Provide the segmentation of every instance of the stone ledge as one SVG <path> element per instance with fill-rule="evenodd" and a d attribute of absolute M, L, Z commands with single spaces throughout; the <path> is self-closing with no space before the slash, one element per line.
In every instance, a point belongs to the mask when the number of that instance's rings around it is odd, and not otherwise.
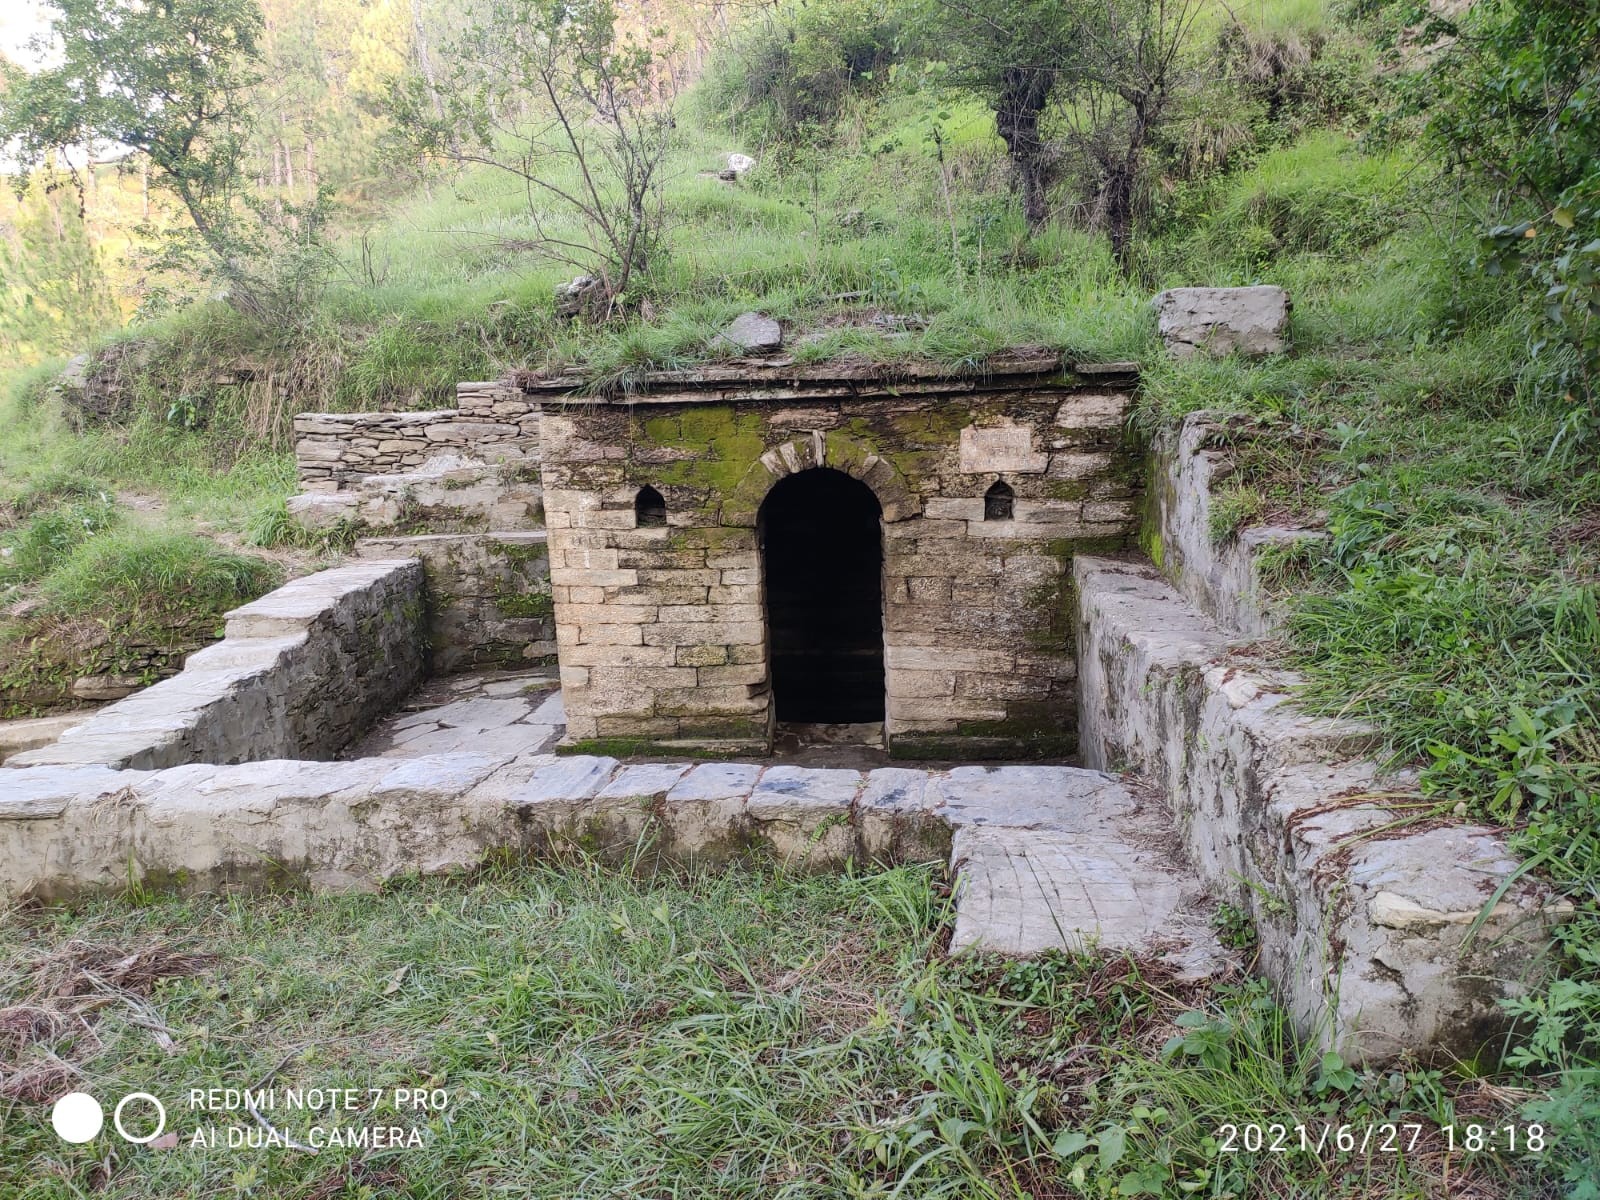
<path fill-rule="evenodd" d="M 1408 781 L 1385 778 L 1370 758 L 1374 735 L 1360 725 L 1299 715 L 1289 704 L 1290 678 L 1229 657 L 1229 638 L 1188 604 L 1151 566 L 1079 557 L 1074 572 L 1080 599 L 1080 728 L 1087 765 L 1136 772 L 1166 800 L 1191 860 L 1212 891 L 1249 911 L 1262 935 L 1261 970 L 1274 981 L 1304 1035 L 1321 1039 L 1354 1060 L 1379 1061 L 1405 1050 L 1437 1046 L 1469 1058 L 1504 1026 L 1496 999 L 1522 993 L 1545 969 L 1549 930 L 1569 909 L 1531 881 L 1517 882 L 1471 941 L 1459 914 L 1476 913 L 1517 868 L 1500 831 L 1466 824 L 1407 831 L 1385 829 L 1396 815 L 1381 802 Z"/>
<path fill-rule="evenodd" d="M 654 850 L 681 861 L 726 862 L 757 852 L 798 870 L 838 869 L 852 862 L 950 861 L 956 876 L 958 947 L 1020 954 L 1092 945 L 1163 956 L 1200 975 L 1227 964 L 1210 931 L 1198 883 L 1165 851 L 1147 823 L 1129 820 L 1133 800 L 1117 781 L 1097 772 L 1058 768 L 961 768 L 947 773 L 888 768 L 867 772 L 746 764 L 622 764 L 610 757 L 496 756 L 478 753 L 337 762 L 275 761 L 239 766 L 191 765 L 156 771 L 38 766 L 4 773 L 10 786 L 0 802 L 0 897 L 51 900 L 126 888 L 130 882 L 183 889 L 258 888 L 296 882 L 328 890 L 373 889 L 398 875 L 468 869 L 505 852 L 533 856 L 582 850 L 625 865 Z M 1113 826 L 1138 839 L 1106 881 L 1063 862 L 1062 839 L 1075 837 L 1107 849 Z M 1181 897 L 1186 916 L 1170 921 Z M 1031 861 L 1045 873 L 1014 869 Z"/>
<path fill-rule="evenodd" d="M 103 765 L 117 768 L 152 769 L 198 762 L 227 763 L 289 757 L 330 757 L 416 685 L 424 670 L 422 570 L 415 558 L 357 563 L 301 578 L 228 614 L 225 639 L 192 655 L 181 673 L 100 710 L 49 745 L 12 756 L 0 768 L 0 786 L 16 783 L 10 769 L 55 764 Z"/>
<path fill-rule="evenodd" d="M 1231 468 L 1226 453 L 1217 447 L 1218 434 L 1226 429 L 1227 419 L 1209 411 L 1187 415 L 1178 427 L 1163 430 L 1152 444 L 1149 543 L 1157 564 L 1185 597 L 1224 628 L 1248 637 L 1271 636 L 1283 618 L 1282 604 L 1261 590 L 1260 559 L 1268 549 L 1326 536 L 1321 530 L 1268 526 L 1248 527 L 1220 544 L 1213 542 L 1210 530 L 1213 485 L 1224 479 Z"/>

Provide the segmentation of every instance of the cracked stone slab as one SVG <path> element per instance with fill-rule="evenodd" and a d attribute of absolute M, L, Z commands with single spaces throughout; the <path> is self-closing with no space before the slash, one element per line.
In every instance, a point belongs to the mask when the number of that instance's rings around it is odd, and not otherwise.
<path fill-rule="evenodd" d="M 1118 820 L 1131 814 L 1137 806 L 1133 796 L 1117 778 L 1102 772 L 1068 767 L 1011 766 L 999 767 L 968 766 L 957 768 L 929 782 L 928 791 L 940 816 L 957 828 L 968 825 L 1046 829 L 1064 833 L 1082 833 L 1109 828 Z"/>
<path fill-rule="evenodd" d="M 1159 957 L 1188 978 L 1206 977 L 1222 969 L 1228 960 L 1210 925 L 1208 907 L 1198 881 L 1180 865 L 1159 852 L 1098 835 L 1065 832 L 986 828 L 970 825 L 956 831 L 952 853 L 958 872 L 956 919 L 951 951 L 978 950 L 1030 957 L 1053 950 L 1123 952 Z"/>

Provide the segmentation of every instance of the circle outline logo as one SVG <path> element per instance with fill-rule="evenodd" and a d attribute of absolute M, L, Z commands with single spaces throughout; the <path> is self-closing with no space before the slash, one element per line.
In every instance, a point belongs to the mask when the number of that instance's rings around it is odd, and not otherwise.
<path fill-rule="evenodd" d="M 167 1118 L 165 1107 L 160 1100 L 148 1092 L 136 1091 L 125 1095 L 117 1104 L 113 1113 L 113 1125 L 117 1133 L 130 1143 L 138 1145 L 144 1145 L 152 1142 L 164 1132 Z M 130 1101 L 144 1099 L 154 1106 L 158 1115 L 158 1121 L 154 1132 L 142 1137 L 136 1137 L 129 1134 L 123 1126 L 122 1115 L 125 1107 Z"/>

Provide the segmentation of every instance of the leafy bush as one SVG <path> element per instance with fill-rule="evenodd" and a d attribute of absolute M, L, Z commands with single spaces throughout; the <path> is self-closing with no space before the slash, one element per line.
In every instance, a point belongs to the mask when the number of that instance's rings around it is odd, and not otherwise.
<path fill-rule="evenodd" d="M 71 554 L 76 547 L 114 524 L 119 517 L 115 504 L 103 496 L 39 513 L 0 540 L 0 584 L 30 582 L 44 577 Z"/>
<path fill-rule="evenodd" d="M 747 23 L 710 66 L 701 98 L 707 112 L 730 122 L 747 145 L 774 143 L 788 147 L 828 141 L 852 91 L 885 81 L 893 61 L 901 26 L 894 9 L 872 0 L 828 0 L 809 4 L 787 2 Z"/>
<path fill-rule="evenodd" d="M 1422 42 L 1438 41 L 1443 49 L 1406 91 L 1409 108 L 1425 114 L 1427 139 L 1446 162 L 1497 190 L 1496 205 L 1479 260 L 1490 273 L 1518 276 L 1523 282 L 1534 330 L 1529 347 L 1536 356 L 1553 342 L 1576 350 L 1576 370 L 1562 383 L 1565 390 L 1586 397 L 1598 426 L 1596 381 L 1600 376 L 1600 161 L 1600 6 L 1589 0 L 1485 0 L 1454 15 L 1439 15 L 1417 5 Z"/>

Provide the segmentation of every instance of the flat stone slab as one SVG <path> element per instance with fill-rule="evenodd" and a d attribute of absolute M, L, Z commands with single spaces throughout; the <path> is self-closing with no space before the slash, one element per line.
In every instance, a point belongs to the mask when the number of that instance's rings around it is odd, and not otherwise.
<path fill-rule="evenodd" d="M 928 795 L 929 775 L 927 771 L 903 768 L 881 768 L 870 771 L 857 803 L 864 810 L 909 813 L 926 811 L 938 800 Z"/>
<path fill-rule="evenodd" d="M 761 767 L 755 764 L 731 763 L 707 763 L 693 767 L 669 792 L 666 798 L 669 805 L 679 803 L 723 800 L 737 798 L 742 799 L 750 795 L 761 772 Z"/>
<path fill-rule="evenodd" d="M 957 828 L 970 824 L 1003 826 L 1080 833 L 1110 829 L 1118 819 L 1128 816 L 1136 806 L 1134 799 L 1118 778 L 1101 772 L 1068 767 L 968 767 L 958 767 L 929 783 L 929 794 L 935 812 Z"/>
<path fill-rule="evenodd" d="M 590 799 L 608 782 L 619 764 L 615 757 L 573 756 L 556 760 L 539 768 L 515 794 L 514 801 L 524 804 L 561 801 L 573 802 Z"/>
<path fill-rule="evenodd" d="M 1207 287 L 1173 288 L 1158 294 L 1153 303 L 1158 316 L 1158 328 L 1171 354 L 1184 358 L 1200 350 L 1219 355 L 1234 352 L 1255 355 L 1279 353 L 1287 348 L 1286 336 L 1291 308 L 1290 295 L 1282 288 L 1269 285 L 1227 288 Z"/>
<path fill-rule="evenodd" d="M 862 773 L 856 770 L 786 766 L 773 766 L 764 771 L 749 801 L 748 808 L 751 816 L 763 819 L 781 819 L 795 812 L 820 808 L 850 809 L 862 784 Z"/>
<path fill-rule="evenodd" d="M 597 792 L 596 799 L 651 798 L 666 795 L 689 769 L 688 764 L 634 764 L 623 766 L 606 785 Z"/>
<path fill-rule="evenodd" d="M 782 343 L 782 332 L 778 321 L 759 313 L 747 312 L 737 317 L 717 335 L 714 344 L 747 352 L 763 352 L 778 349 Z"/>
<path fill-rule="evenodd" d="M 523 699 L 509 698 L 498 699 L 484 697 L 457 701 L 431 711 L 427 714 L 430 720 L 446 728 L 479 731 L 502 728 L 529 717 L 536 706 Z"/>
<path fill-rule="evenodd" d="M 1030 957 L 1054 950 L 1123 952 L 1160 958 L 1176 968 L 1182 977 L 1202 978 L 1222 969 L 1228 961 L 1208 921 L 1208 906 L 1198 882 L 1175 861 L 1152 849 L 1140 849 L 1102 833 L 1082 834 L 969 826 L 956 833 L 952 858 L 959 864 L 955 929 L 950 950 L 980 950 Z"/>
<path fill-rule="evenodd" d="M 80 711 L 47 717 L 0 722 L 0 762 L 13 754 L 46 746 L 55 742 L 60 736 L 88 719 L 93 713 Z"/>

